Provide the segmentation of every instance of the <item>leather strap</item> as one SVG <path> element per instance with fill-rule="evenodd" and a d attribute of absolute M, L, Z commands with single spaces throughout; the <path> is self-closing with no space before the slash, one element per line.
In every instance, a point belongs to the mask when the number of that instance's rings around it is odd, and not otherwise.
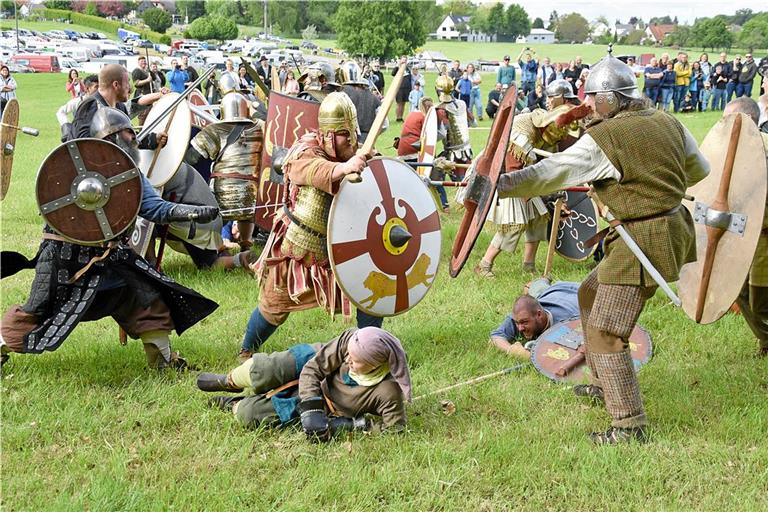
<path fill-rule="evenodd" d="M 324 394 L 323 393 L 323 397 L 325 400 L 327 405 L 332 416 L 338 416 L 338 412 L 332 401 Z"/>
<path fill-rule="evenodd" d="M 306 225 L 293 215 L 288 206 L 284 204 L 283 207 L 284 212 L 291 222 L 295 224 L 302 229 L 319 238 L 322 240 L 326 240 L 327 236 L 313 229 Z"/>
<path fill-rule="evenodd" d="M 250 181 L 259 182 L 261 178 L 250 175 L 241 175 L 233 173 L 219 173 L 215 172 L 210 174 L 210 178 L 224 178 L 242 180 L 246 180 Z"/>
<path fill-rule="evenodd" d="M 285 390 L 299 385 L 299 380 L 295 379 L 267 392 L 265 396 L 268 399 Z"/>
<path fill-rule="evenodd" d="M 66 284 L 72 284 L 78 281 L 94 264 L 107 258 L 111 252 L 111 249 L 117 245 L 117 242 L 113 241 L 109 242 L 106 246 L 102 245 L 96 245 L 82 244 L 78 243 L 56 234 L 52 233 L 43 233 L 42 237 L 43 239 L 59 241 L 94 247 L 106 247 L 106 250 L 101 255 L 92 257 L 84 267 L 77 271 L 73 277 L 68 280 Z"/>
<path fill-rule="evenodd" d="M 620 225 L 625 225 L 639 223 L 657 219 L 674 215 L 680 210 L 681 206 L 678 205 L 671 209 L 660 213 L 638 218 L 623 220 L 616 220 L 609 222 L 609 226 L 600 231 L 586 241 L 584 245 L 587 247 L 591 247 L 595 245 L 606 237 L 610 231 L 612 229 Z"/>

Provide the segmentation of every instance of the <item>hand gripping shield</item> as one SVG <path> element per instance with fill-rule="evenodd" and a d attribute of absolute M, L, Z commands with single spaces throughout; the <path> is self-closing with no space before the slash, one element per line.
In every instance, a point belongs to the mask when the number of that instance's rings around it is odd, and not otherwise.
<path fill-rule="evenodd" d="M 488 141 L 481 157 L 476 160 L 475 173 L 469 182 L 464 200 L 465 212 L 452 247 L 449 271 L 452 277 L 457 277 L 464 265 L 484 225 L 495 194 L 498 179 L 503 167 L 509 141 L 514 114 L 517 92 L 515 86 L 510 86 L 504 95 L 493 123 Z"/>
<path fill-rule="evenodd" d="M 268 208 L 256 210 L 256 223 L 263 229 L 270 232 L 272 225 L 272 221 L 276 211 L 282 207 L 283 187 L 282 162 L 288 151 L 298 139 L 307 133 L 318 129 L 318 121 L 319 103 L 301 99 L 272 91 L 269 97 L 267 117 L 264 139 L 264 146 L 261 156 L 261 171 L 258 190 L 257 205 L 274 205 Z"/>
<path fill-rule="evenodd" d="M 343 181 L 330 208 L 327 243 L 331 266 L 337 281 L 345 294 L 356 307 L 374 316 L 394 316 L 409 310 L 422 300 L 431 287 L 437 272 L 440 257 L 441 239 L 439 214 L 428 188 L 411 167 L 396 158 L 378 157 L 370 160 L 361 174 L 362 181 L 358 183 Z"/>
<path fill-rule="evenodd" d="M 577 383 L 586 381 L 590 369 L 586 363 L 584 337 L 580 318 L 557 323 L 545 331 L 538 337 L 534 346 L 531 351 L 531 361 L 535 368 L 544 376 L 556 382 L 567 383 Z M 629 338 L 630 352 L 636 371 L 651 359 L 653 350 L 651 339 L 647 331 L 636 324 Z"/>
<path fill-rule="evenodd" d="M 438 137 L 438 129 L 437 112 L 434 106 L 426 113 L 422 127 L 420 138 L 419 161 L 426 163 L 431 163 L 435 160 Z M 416 170 L 419 176 L 429 176 L 433 167 L 418 166 Z"/>
<path fill-rule="evenodd" d="M 0 200 L 4 199 L 10 185 L 11 176 L 16 140 L 19 115 L 19 105 L 17 99 L 10 99 L 3 110 L 0 128 Z"/>
<path fill-rule="evenodd" d="M 191 113 L 187 102 L 181 101 L 165 120 L 152 130 L 153 133 L 166 132 L 168 136 L 167 144 L 163 147 L 152 150 L 140 150 L 140 158 L 139 167 L 154 187 L 161 187 L 171 180 L 182 163 L 190 141 L 191 133 Z M 168 93 L 155 102 L 145 121 L 146 126 L 150 125 L 153 121 L 166 111 L 178 97 L 179 93 Z"/>
<path fill-rule="evenodd" d="M 117 237 L 133 225 L 140 207 L 142 195 L 142 184 L 138 168 L 128 155 L 116 145 L 99 139 L 77 139 L 58 146 L 44 160 L 38 172 L 36 183 L 36 193 L 39 209 L 47 224 L 59 234 L 76 242 L 88 244 L 106 241 Z"/>
<path fill-rule="evenodd" d="M 696 234 L 697 261 L 684 265 L 680 273 L 679 290 L 684 312 L 697 323 L 712 323 L 725 314 L 736 299 L 747 277 L 762 229 L 766 194 L 766 157 L 760 134 L 751 119 L 744 114 L 738 113 L 723 118 L 712 128 L 699 148 L 711 165 L 711 172 L 707 177 L 688 190 L 694 201 L 684 201 L 685 206 L 692 212 Z"/>

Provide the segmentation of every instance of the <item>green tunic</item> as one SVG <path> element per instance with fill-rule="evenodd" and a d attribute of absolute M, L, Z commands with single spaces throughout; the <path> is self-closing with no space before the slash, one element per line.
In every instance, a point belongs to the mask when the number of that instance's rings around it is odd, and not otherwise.
<path fill-rule="evenodd" d="M 691 215 L 680 203 L 687 189 L 685 135 L 682 125 L 670 115 L 653 109 L 621 113 L 592 126 L 587 131 L 622 176 L 621 180 L 608 179 L 592 182 L 597 194 L 617 219 L 625 222 L 625 228 L 667 282 L 678 281 L 680 268 L 685 264 L 696 260 L 695 234 Z M 598 280 L 602 284 L 646 286 L 655 284 L 616 232 L 611 232 L 604 242 L 605 258 L 599 268 Z M 658 216 L 658 217 L 633 223 L 629 220 Z M 677 212 L 666 214 L 676 208 Z"/>

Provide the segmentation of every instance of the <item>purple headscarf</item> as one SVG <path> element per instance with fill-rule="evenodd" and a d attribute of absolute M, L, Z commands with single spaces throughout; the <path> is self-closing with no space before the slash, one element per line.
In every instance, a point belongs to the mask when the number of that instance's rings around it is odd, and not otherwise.
<path fill-rule="evenodd" d="M 358 330 L 349 343 L 349 347 L 354 351 L 356 358 L 373 367 L 378 367 L 385 363 L 389 364 L 389 372 L 400 387 L 405 398 L 411 402 L 411 381 L 405 352 L 399 340 L 387 331 L 376 327 L 366 327 Z"/>

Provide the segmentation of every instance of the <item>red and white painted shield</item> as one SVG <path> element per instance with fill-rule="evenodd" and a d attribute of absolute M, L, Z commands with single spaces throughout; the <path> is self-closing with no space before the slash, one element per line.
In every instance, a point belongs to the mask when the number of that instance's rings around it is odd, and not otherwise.
<path fill-rule="evenodd" d="M 435 160 L 436 153 L 438 134 L 437 114 L 435 108 L 431 107 L 425 116 L 424 123 L 423 122 L 420 138 L 419 162 L 431 163 Z M 429 176 L 432 170 L 432 167 L 418 166 L 416 170 L 420 176 Z"/>
<path fill-rule="evenodd" d="M 213 109 L 203 94 L 199 90 L 195 89 L 190 94 L 187 99 L 190 106 L 191 118 L 192 126 L 202 128 L 215 122 L 216 116 Z"/>
<path fill-rule="evenodd" d="M 397 159 L 385 157 L 378 157 L 368 161 L 368 165 L 361 174 L 361 183 L 343 182 L 331 206 L 328 229 L 328 251 L 335 276 L 344 293 L 357 308 L 375 316 L 393 316 L 407 311 L 423 299 L 434 281 L 438 269 L 441 247 L 441 238 L 439 214 L 428 188 L 410 166 Z"/>

